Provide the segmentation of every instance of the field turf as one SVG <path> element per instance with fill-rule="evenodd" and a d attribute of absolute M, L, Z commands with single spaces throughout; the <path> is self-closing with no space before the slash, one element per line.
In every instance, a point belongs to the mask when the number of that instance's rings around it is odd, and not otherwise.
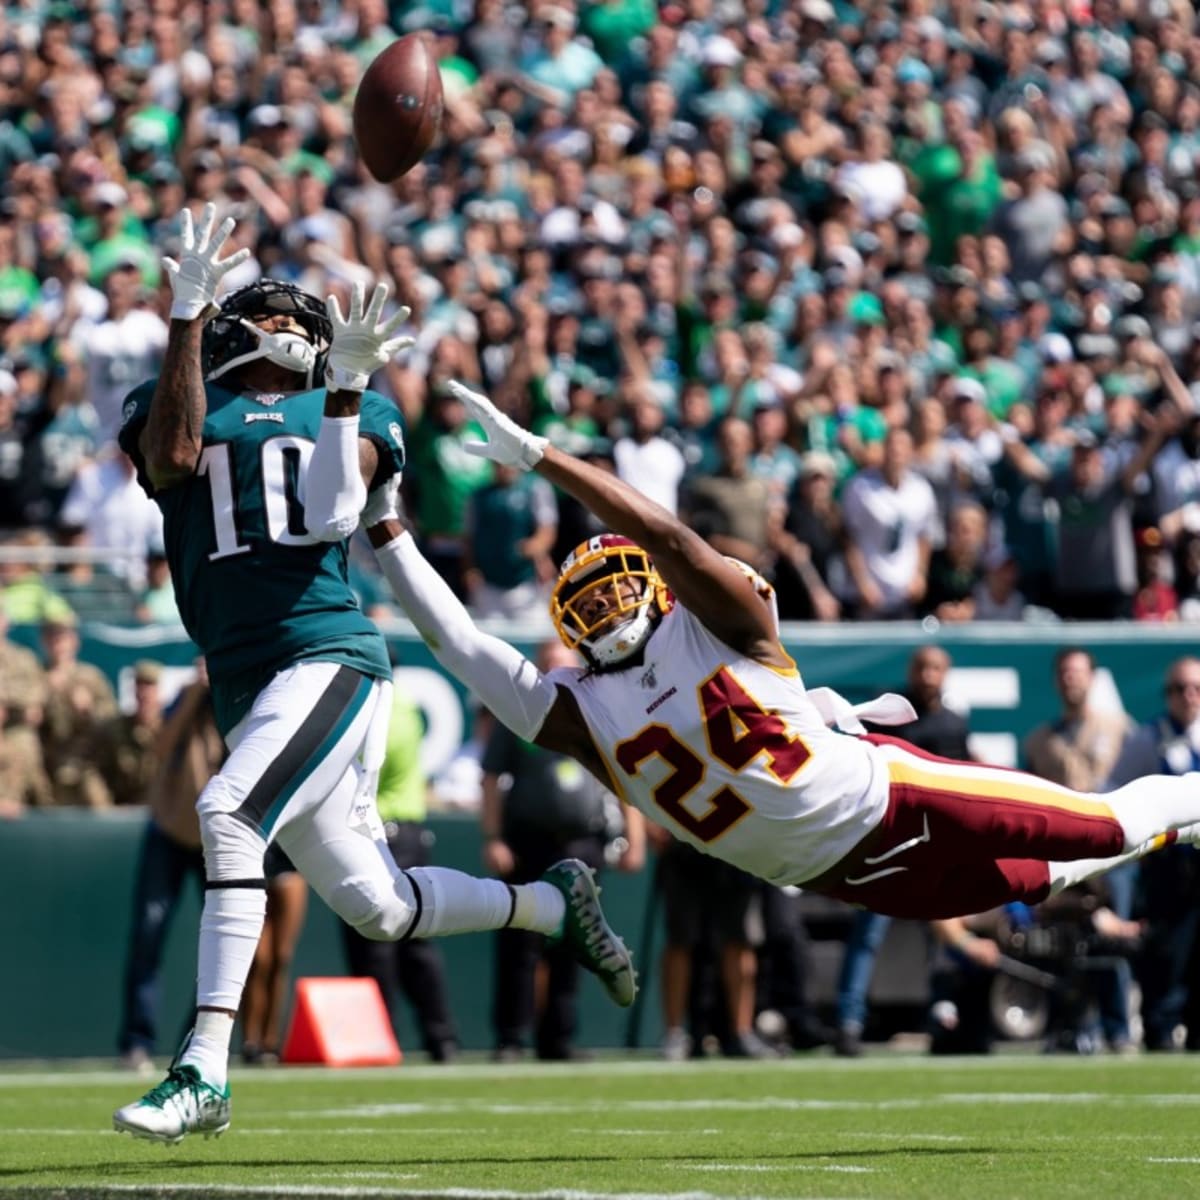
<path fill-rule="evenodd" d="M 1195 1057 L 1087 1058 L 1005 1055 L 987 1059 L 936 1059 L 887 1055 L 847 1061 L 816 1055 L 774 1064 L 710 1062 L 666 1066 L 652 1059 L 606 1059 L 580 1066 L 408 1066 L 393 1070 L 278 1069 L 234 1072 L 234 1127 L 220 1140 L 189 1139 L 174 1149 L 132 1140 L 110 1131 L 110 1111 L 142 1090 L 140 1080 L 110 1071 L 0 1071 L 0 1200 L 13 1195 L 44 1198 L 392 1196 L 503 1200 L 508 1197 L 916 1197 L 1015 1198 L 1200 1196 L 1200 1061 Z"/>

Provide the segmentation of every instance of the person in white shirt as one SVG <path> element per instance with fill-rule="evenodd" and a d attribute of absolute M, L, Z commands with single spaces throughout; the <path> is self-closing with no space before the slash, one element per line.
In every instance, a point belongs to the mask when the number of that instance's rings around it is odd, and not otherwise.
<path fill-rule="evenodd" d="M 162 547 L 163 519 L 160 509 L 147 495 L 138 482 L 132 460 L 114 448 L 100 458 L 83 466 L 67 494 L 59 515 L 60 527 L 84 531 L 86 547 L 114 552 L 108 567 L 137 591 L 146 585 L 146 558 L 153 547 Z"/>
<path fill-rule="evenodd" d="M 912 436 L 907 430 L 894 428 L 885 436 L 883 465 L 861 472 L 848 483 L 842 503 L 847 540 L 845 563 L 852 588 L 845 598 L 856 605 L 861 619 L 896 619 L 908 617 L 924 595 L 931 552 L 938 527 L 936 497 L 927 479 L 910 469 L 913 450 Z"/>
<path fill-rule="evenodd" d="M 98 442 L 101 447 L 114 443 L 122 421 L 122 403 L 133 387 L 154 375 L 165 351 L 168 327 L 156 313 L 137 305 L 141 282 L 138 265 L 131 257 L 118 260 L 104 281 L 104 289 L 108 302 L 108 313 L 104 320 L 84 326 L 72 337 L 73 348 L 84 374 L 85 396 L 99 418 Z"/>
<path fill-rule="evenodd" d="M 659 434 L 664 422 L 663 411 L 648 389 L 642 388 L 635 396 L 630 407 L 631 428 L 628 435 L 619 439 L 614 445 L 614 458 L 617 476 L 673 514 L 677 513 L 679 487 L 686 469 L 685 459 L 677 447 Z"/>

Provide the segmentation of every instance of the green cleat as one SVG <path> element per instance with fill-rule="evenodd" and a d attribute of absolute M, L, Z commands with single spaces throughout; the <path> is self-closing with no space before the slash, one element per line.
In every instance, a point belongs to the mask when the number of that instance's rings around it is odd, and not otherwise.
<path fill-rule="evenodd" d="M 229 1086 L 220 1091 L 202 1080 L 196 1068 L 190 1065 L 172 1066 L 165 1080 L 154 1087 L 139 1100 L 116 1111 L 113 1116 L 113 1126 L 116 1131 L 129 1133 L 136 1137 L 169 1144 L 178 1144 L 188 1133 L 199 1132 L 207 1138 L 218 1137 L 229 1127 L 231 1106 Z"/>
<path fill-rule="evenodd" d="M 565 859 L 553 865 L 542 874 L 541 880 L 554 886 L 563 894 L 566 905 L 564 923 L 557 938 L 564 940 L 584 966 L 597 976 L 610 998 L 619 1006 L 628 1007 L 633 1003 L 637 989 L 631 954 L 609 925 L 602 910 L 593 871 L 578 859 Z"/>

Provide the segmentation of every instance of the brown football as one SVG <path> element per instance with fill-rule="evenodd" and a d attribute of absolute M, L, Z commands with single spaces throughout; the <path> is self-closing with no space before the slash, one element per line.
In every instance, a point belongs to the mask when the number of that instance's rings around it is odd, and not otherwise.
<path fill-rule="evenodd" d="M 358 149 L 370 173 L 381 182 L 393 181 L 408 172 L 430 148 L 439 131 L 443 107 L 443 90 L 437 62 L 424 38 L 419 33 L 410 33 L 388 46 L 370 63 L 361 80 L 353 105 L 353 130 Z"/>

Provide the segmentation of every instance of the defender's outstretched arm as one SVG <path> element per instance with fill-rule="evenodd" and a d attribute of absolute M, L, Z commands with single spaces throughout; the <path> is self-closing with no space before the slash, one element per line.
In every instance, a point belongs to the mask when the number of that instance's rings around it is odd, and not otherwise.
<path fill-rule="evenodd" d="M 672 592 L 712 633 L 741 653 L 782 667 L 793 665 L 780 645 L 768 610 L 759 602 L 747 577 L 675 516 L 620 479 L 554 447 L 515 424 L 482 395 L 454 382 L 448 385 L 488 435 L 487 444 L 467 443 L 463 449 L 482 457 L 536 471 L 546 479 L 575 497 L 613 531 L 630 538 L 648 552 Z"/>

